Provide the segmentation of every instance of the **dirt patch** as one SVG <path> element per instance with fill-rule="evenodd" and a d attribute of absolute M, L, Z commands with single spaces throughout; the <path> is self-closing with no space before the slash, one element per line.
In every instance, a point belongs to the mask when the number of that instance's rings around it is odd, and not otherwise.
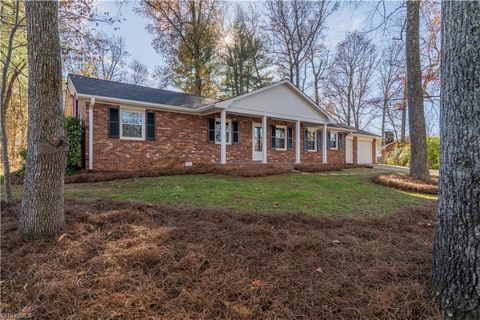
<path fill-rule="evenodd" d="M 383 174 L 373 177 L 373 181 L 379 184 L 407 191 L 411 191 L 429 194 L 438 194 L 438 176 L 432 176 L 431 181 L 426 181 L 418 180 L 413 178 L 409 175 L 393 174 Z"/>
<path fill-rule="evenodd" d="M 250 213 L 235 213 L 203 209 L 181 210 L 137 203 L 102 201 L 88 203 L 66 201 L 66 234 L 50 242 L 33 243 L 21 240 L 16 227 L 19 203 L 2 209 L 1 276 L 2 303 L 0 309 L 2 314 L 30 313 L 36 319 L 288 319 L 440 319 L 430 294 L 431 256 L 435 206 L 409 208 L 384 218 L 368 219 L 324 219 L 298 215 L 265 215 Z"/>

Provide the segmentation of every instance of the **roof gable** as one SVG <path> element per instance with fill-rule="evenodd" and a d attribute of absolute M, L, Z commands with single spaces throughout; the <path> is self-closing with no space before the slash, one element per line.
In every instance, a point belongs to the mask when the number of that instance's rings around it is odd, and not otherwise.
<path fill-rule="evenodd" d="M 330 116 L 301 91 L 288 81 L 285 80 L 250 92 L 218 103 L 219 106 L 225 107 L 227 111 L 235 112 L 255 112 L 258 114 L 267 114 L 281 118 L 287 118 L 324 123 L 332 121 Z"/>

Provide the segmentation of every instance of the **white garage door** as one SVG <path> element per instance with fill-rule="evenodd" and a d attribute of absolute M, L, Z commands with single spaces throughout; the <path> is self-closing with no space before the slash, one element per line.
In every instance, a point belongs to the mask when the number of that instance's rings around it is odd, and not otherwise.
<path fill-rule="evenodd" d="M 357 153 L 358 157 L 357 160 L 358 164 L 371 164 L 372 162 L 372 141 L 370 140 L 371 141 L 358 140 L 357 143 Z"/>

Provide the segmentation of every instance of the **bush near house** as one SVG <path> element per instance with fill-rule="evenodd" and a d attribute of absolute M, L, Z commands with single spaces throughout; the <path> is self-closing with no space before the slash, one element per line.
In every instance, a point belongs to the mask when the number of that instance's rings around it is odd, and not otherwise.
<path fill-rule="evenodd" d="M 72 175 L 78 172 L 81 168 L 81 162 L 82 158 L 81 151 L 81 145 L 85 128 L 83 123 L 79 119 L 69 116 L 65 116 L 65 129 L 69 145 L 69 149 L 67 154 L 66 165 L 66 175 Z M 21 160 L 21 167 L 16 173 L 17 176 L 23 177 L 25 173 L 25 163 L 27 154 L 27 150 L 25 149 L 19 153 Z"/>
<path fill-rule="evenodd" d="M 387 156 L 386 162 L 390 165 L 409 166 L 410 160 L 410 144 L 406 143 L 402 144 L 399 143 L 394 151 L 390 152 Z M 430 169 L 439 169 L 439 147 L 440 141 L 439 137 L 435 136 L 428 136 L 427 139 L 428 163 Z"/>
<path fill-rule="evenodd" d="M 203 163 L 188 167 L 175 167 L 159 168 L 130 171 L 93 171 L 91 172 L 74 170 L 65 177 L 65 184 L 76 183 L 90 183 L 119 180 L 128 179 L 153 177 L 183 175 L 192 175 L 207 174 L 231 176 L 244 177 L 262 177 L 289 173 L 293 170 L 309 173 L 331 171 L 340 171 L 344 169 L 365 168 L 372 168 L 372 166 L 366 165 L 337 165 L 317 163 L 298 164 L 272 163 L 267 164 L 247 163 L 232 163 L 223 165 L 212 163 Z M 23 171 L 20 173 L 12 174 L 11 180 L 13 184 L 23 184 Z"/>

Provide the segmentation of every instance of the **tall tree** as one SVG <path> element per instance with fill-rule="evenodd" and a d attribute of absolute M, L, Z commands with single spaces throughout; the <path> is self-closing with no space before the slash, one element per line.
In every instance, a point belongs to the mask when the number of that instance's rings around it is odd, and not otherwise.
<path fill-rule="evenodd" d="M 28 56 L 29 60 L 29 103 L 28 150 L 21 213 L 19 223 L 19 229 L 24 238 L 40 238 L 55 235 L 64 227 L 64 174 L 68 144 L 64 129 L 64 121 L 62 107 L 62 67 L 58 25 L 58 1 L 27 1 L 25 5 L 26 9 Z"/>
<path fill-rule="evenodd" d="M 118 35 L 108 36 L 103 33 L 98 33 L 96 37 L 96 41 L 89 42 L 91 48 L 84 58 L 83 64 L 80 70 L 82 74 L 100 79 L 121 81 L 126 79 L 126 59 L 129 55 L 126 49 L 126 44 L 124 39 Z"/>
<path fill-rule="evenodd" d="M 7 109 L 10 103 L 12 97 L 14 84 L 26 65 L 25 60 L 18 61 L 14 57 L 14 51 L 20 47 L 24 46 L 22 42 L 15 41 L 17 33 L 20 29 L 24 19 L 20 14 L 20 1 L 18 1 L 2 4 L 1 10 L 2 26 L 1 35 L 7 39 L 5 46 L 3 44 L 1 50 L 2 56 L 2 70 L 0 88 L 0 134 L 2 149 L 2 163 L 4 171 L 4 180 L 3 182 L 5 199 L 6 203 L 11 201 L 10 174 L 10 164 L 8 151 L 9 149 L 7 127 L 6 116 L 7 118 Z M 10 16 L 14 18 L 9 21 L 5 20 Z"/>
<path fill-rule="evenodd" d="M 446 319 L 480 319 L 480 161 L 480 2 L 463 2 L 445 1 L 442 4 L 442 46 L 440 122 L 441 135 L 440 158 L 440 179 L 439 200 L 434 249 L 433 275 L 436 295 Z"/>
<path fill-rule="evenodd" d="M 408 98 L 408 84 L 407 86 L 408 81 L 407 77 L 405 77 L 403 87 L 403 97 L 401 109 L 401 136 L 400 141 L 405 143 L 406 139 L 406 128 L 407 118 Z"/>
<path fill-rule="evenodd" d="M 259 25 L 255 12 L 251 7 L 249 13 L 237 5 L 234 18 L 232 25 L 228 26 L 223 41 L 223 47 L 218 50 L 224 71 L 225 77 L 223 84 L 223 91 L 226 96 L 235 96 L 264 86 L 270 82 L 272 78 L 268 69 L 270 65 L 270 60 L 265 42 L 265 37 Z"/>
<path fill-rule="evenodd" d="M 358 128 L 365 127 L 373 118 L 373 111 L 372 109 L 374 97 L 372 95 L 373 78 L 378 61 L 377 60 L 376 47 L 368 37 L 363 33 L 356 31 L 347 34 L 345 39 L 337 45 L 334 61 L 329 73 L 327 88 L 327 94 L 335 104 L 337 117 L 348 125 Z"/>
<path fill-rule="evenodd" d="M 120 11 L 111 10 L 102 12 L 99 12 L 95 4 L 96 0 L 63 0 L 59 2 L 59 28 L 64 71 L 69 72 L 87 74 L 85 70 L 92 59 L 92 53 L 98 53 L 98 48 L 104 46 L 106 36 L 101 33 L 95 32 L 91 25 L 109 25 L 113 26 L 122 21 Z"/>
<path fill-rule="evenodd" d="M 268 0 L 266 3 L 266 14 L 269 21 L 272 43 L 272 52 L 275 57 L 276 64 L 282 76 L 286 77 L 299 88 L 304 89 L 302 85 L 304 78 L 304 70 L 312 51 L 319 43 L 322 38 L 322 33 L 325 27 L 326 20 L 338 7 L 338 2 L 334 1 L 308 1 L 294 0 L 290 1 L 276 0 Z"/>
<path fill-rule="evenodd" d="M 313 99 L 318 106 L 321 102 L 321 95 L 322 85 L 324 84 L 327 72 L 329 68 L 329 50 L 325 48 L 325 46 L 320 44 L 313 48 L 308 58 L 309 63 L 308 67 L 310 71 L 311 79 L 310 87 L 312 88 L 313 92 Z"/>
<path fill-rule="evenodd" d="M 379 77 L 380 87 L 382 91 L 382 105 L 381 134 L 383 138 L 385 138 L 386 125 L 393 108 L 397 108 L 399 104 L 395 104 L 395 100 L 401 100 L 401 95 L 403 90 L 404 76 L 404 66 L 402 53 L 403 49 L 398 42 L 394 42 L 384 50 L 379 67 Z M 390 125 L 395 126 L 395 125 L 392 121 Z M 383 145 L 386 139 L 383 139 L 382 143 Z"/>
<path fill-rule="evenodd" d="M 146 85 L 148 80 L 148 70 L 146 66 L 141 63 L 137 60 L 133 60 L 131 64 L 130 65 L 130 82 L 136 85 Z"/>
<path fill-rule="evenodd" d="M 424 108 L 421 65 L 420 61 L 419 30 L 420 15 L 419 17 L 420 1 L 418 0 L 407 1 L 406 39 L 406 56 L 408 96 L 408 105 L 409 127 L 411 151 L 410 162 L 410 175 L 417 179 L 424 180 L 428 180 L 430 176 L 428 165 Z"/>
<path fill-rule="evenodd" d="M 174 76 L 172 80 L 175 85 L 186 92 L 199 95 L 211 95 L 215 93 L 216 87 L 214 82 L 215 58 L 215 49 L 220 37 L 219 26 L 222 10 L 222 3 L 215 0 L 182 0 L 174 1 L 153 0 L 141 2 L 141 10 L 151 22 L 147 29 L 157 36 L 153 43 L 156 50 L 166 61 Z M 170 72 L 162 72 L 158 74 L 170 75 Z"/>

